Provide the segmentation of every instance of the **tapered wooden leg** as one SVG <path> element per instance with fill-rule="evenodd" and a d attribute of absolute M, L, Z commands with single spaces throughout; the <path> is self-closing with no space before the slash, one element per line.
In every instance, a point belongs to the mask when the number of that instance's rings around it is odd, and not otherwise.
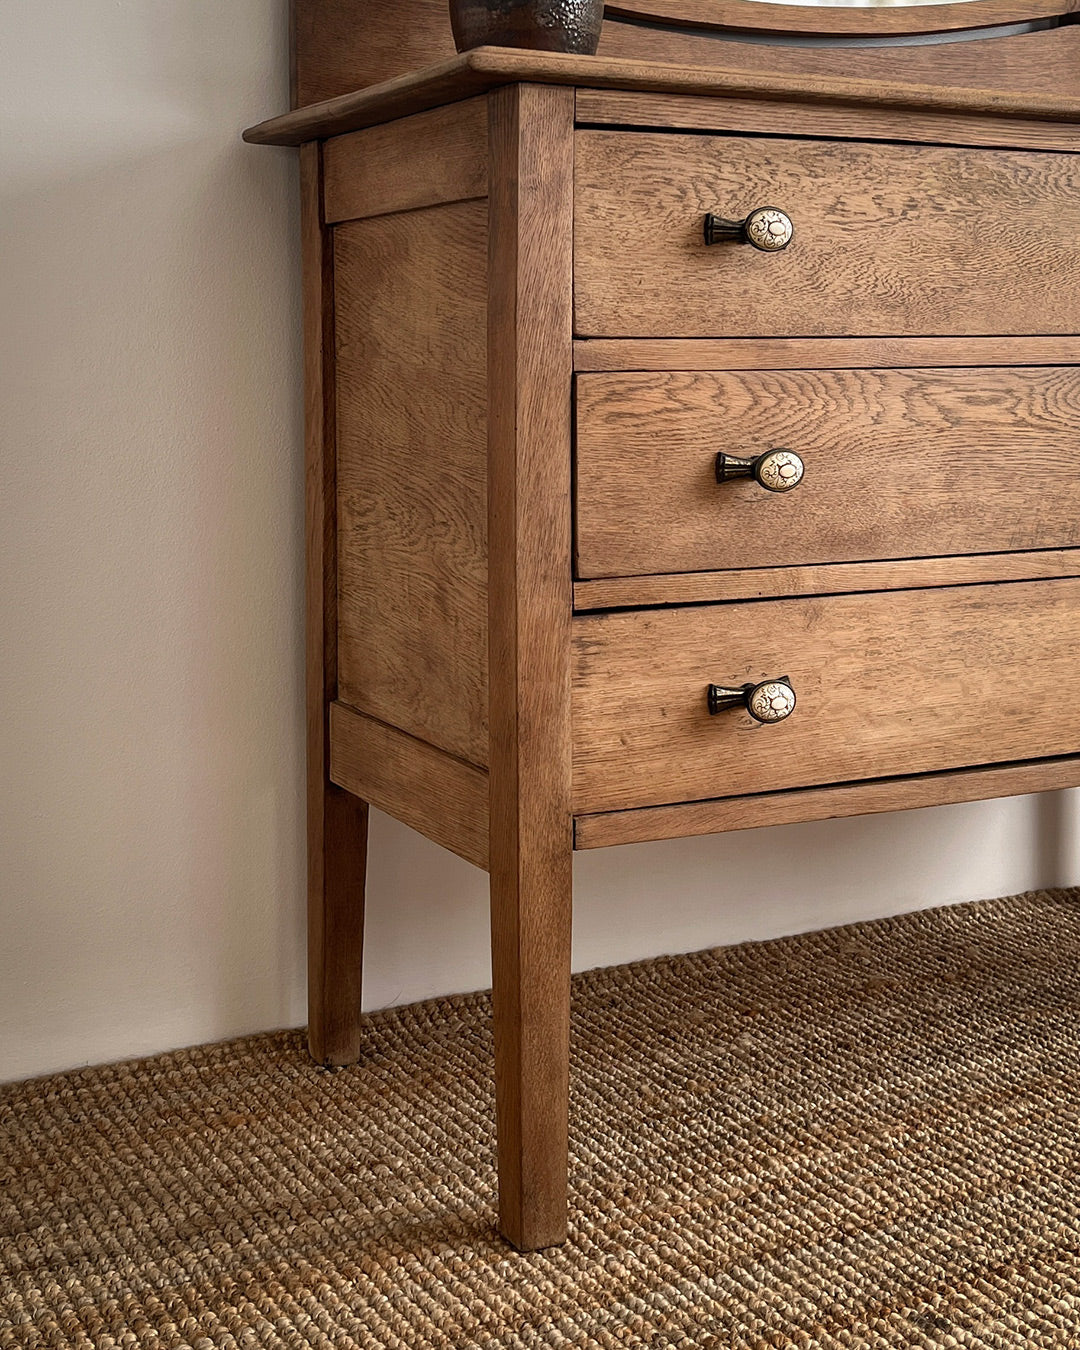
<path fill-rule="evenodd" d="M 341 789 L 328 784 L 309 805 L 308 898 L 308 1043 L 311 1056 L 320 1064 L 338 1066 L 355 1062 L 360 1055 L 361 996 L 368 805 Z"/>
<path fill-rule="evenodd" d="M 559 1243 L 566 1237 L 569 998 L 572 868 L 570 651 L 572 610 L 570 483 L 570 414 L 572 366 L 573 95 L 569 89 L 517 84 L 490 94 L 489 301 L 489 550 L 490 858 L 501 1231 L 518 1249 L 531 1250 Z"/>
<path fill-rule="evenodd" d="M 322 211 L 322 165 L 320 145 L 311 142 L 301 148 L 301 235 L 304 271 L 306 595 L 309 1049 L 318 1063 L 344 1065 L 359 1058 L 364 894 L 368 811 L 365 803 L 330 782 L 329 711 L 337 692 L 336 465 L 333 375 L 333 249 Z"/>
<path fill-rule="evenodd" d="M 519 801 L 517 843 L 503 839 L 492 856 L 491 876 L 494 1038 L 495 1042 L 500 1222 L 503 1234 L 520 1250 L 529 1251 L 563 1242 L 566 1234 L 572 859 L 569 831 L 531 829 L 523 801 Z"/>

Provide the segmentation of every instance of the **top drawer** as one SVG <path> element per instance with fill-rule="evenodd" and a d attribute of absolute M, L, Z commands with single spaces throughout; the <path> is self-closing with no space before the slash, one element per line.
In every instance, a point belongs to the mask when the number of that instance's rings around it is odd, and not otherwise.
<path fill-rule="evenodd" d="M 581 131 L 576 141 L 575 328 L 582 336 L 669 337 L 1072 334 L 1080 328 L 1080 157 L 1072 154 L 661 133 Z M 762 205 L 780 208 L 794 222 L 794 240 L 781 252 L 767 253 L 738 242 L 704 243 L 705 215 L 741 219 Z"/>

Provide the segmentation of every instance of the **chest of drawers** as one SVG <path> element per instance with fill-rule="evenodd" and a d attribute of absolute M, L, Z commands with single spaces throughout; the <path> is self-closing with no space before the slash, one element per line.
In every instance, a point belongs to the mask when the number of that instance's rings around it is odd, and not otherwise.
<path fill-rule="evenodd" d="M 858 54 L 830 52 L 831 70 L 801 68 L 785 46 L 768 72 L 757 47 L 722 43 L 732 68 L 716 66 L 717 39 L 657 27 L 655 39 L 700 63 L 651 65 L 619 48 L 642 40 L 639 25 L 609 33 L 597 59 L 485 50 L 349 94 L 333 62 L 391 61 L 388 25 L 411 18 L 436 57 L 445 36 L 426 6 L 368 9 L 373 48 L 361 54 L 313 0 L 297 25 L 297 88 L 332 97 L 253 128 L 249 140 L 301 145 L 306 343 L 311 1051 L 321 1062 L 344 1063 L 361 1056 L 360 975 L 367 803 L 380 807 L 490 872 L 501 1224 L 516 1246 L 535 1249 L 564 1237 L 572 853 L 573 849 L 1051 789 L 1080 783 L 1080 702 L 1074 692 L 1080 621 L 1080 75 L 1047 94 L 1014 44 L 1037 38 L 1040 69 L 1077 54 L 1075 25 L 963 44 L 968 83 L 957 82 L 948 43 L 893 58 L 921 62 L 919 81 L 849 79 Z M 973 27 L 1021 18 L 1001 0 L 961 5 Z M 756 5 L 719 4 L 729 26 Z M 982 48 L 983 83 L 970 78 L 971 48 Z M 939 7 L 937 25 L 956 28 L 955 9 Z"/>

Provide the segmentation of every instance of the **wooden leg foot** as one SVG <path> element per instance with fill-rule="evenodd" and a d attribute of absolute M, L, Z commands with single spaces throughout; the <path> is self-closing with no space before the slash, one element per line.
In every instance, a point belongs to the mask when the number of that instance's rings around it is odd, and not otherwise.
<path fill-rule="evenodd" d="M 492 872 L 493 1004 L 496 1069 L 500 1227 L 504 1236 L 520 1251 L 532 1251 L 564 1242 L 567 1234 L 567 1202 L 572 856 L 568 842 L 563 855 L 532 867 L 494 864 Z"/>
<path fill-rule="evenodd" d="M 308 952 L 309 1010 L 308 1043 L 311 1056 L 322 1065 L 339 1066 L 354 1063 L 360 1056 L 362 962 L 368 811 L 367 804 L 341 789 L 328 785 L 310 805 L 309 858 Z"/>

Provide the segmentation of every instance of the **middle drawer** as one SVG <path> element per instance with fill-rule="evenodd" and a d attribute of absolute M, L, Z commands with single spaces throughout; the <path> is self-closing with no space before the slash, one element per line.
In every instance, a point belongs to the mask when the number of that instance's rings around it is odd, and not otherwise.
<path fill-rule="evenodd" d="M 588 578 L 1041 549 L 1080 545 L 1080 479 L 1076 448 L 1080 431 L 1080 369 L 1073 367 L 990 368 L 583 374 L 577 380 L 576 573 Z M 750 460 L 780 447 L 792 452 L 806 465 L 803 480 L 789 492 L 771 493 L 752 478 L 717 482 L 717 454 Z"/>

